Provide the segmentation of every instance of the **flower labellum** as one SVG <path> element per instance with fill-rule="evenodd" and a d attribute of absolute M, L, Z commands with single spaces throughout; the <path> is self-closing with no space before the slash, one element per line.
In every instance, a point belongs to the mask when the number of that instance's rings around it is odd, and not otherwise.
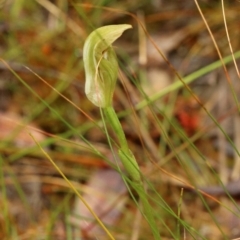
<path fill-rule="evenodd" d="M 132 27 L 131 25 L 125 24 L 119 25 L 112 25 L 101 27 L 93 31 L 88 37 L 85 42 L 83 50 L 83 58 L 86 77 L 85 93 L 90 101 L 97 106 L 103 108 L 107 107 L 112 106 L 112 99 L 117 79 L 118 71 L 118 64 L 116 55 L 113 49 L 112 44 L 115 40 L 121 36 L 124 31 Z"/>

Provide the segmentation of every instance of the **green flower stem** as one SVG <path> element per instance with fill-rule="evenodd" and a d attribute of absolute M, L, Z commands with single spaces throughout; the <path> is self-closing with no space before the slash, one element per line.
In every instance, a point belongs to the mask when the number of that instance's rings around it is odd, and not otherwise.
<path fill-rule="evenodd" d="M 132 185 L 136 191 L 142 203 L 144 215 L 150 226 L 152 230 L 154 237 L 156 240 L 161 239 L 157 226 L 156 221 L 155 221 L 152 208 L 148 200 L 146 191 L 145 191 L 139 168 L 138 164 L 134 156 L 130 150 L 124 133 L 122 127 L 115 111 L 112 106 L 104 108 L 103 108 L 105 116 L 116 134 L 118 138 L 120 146 L 118 153 L 124 167 L 132 179 Z"/>
<path fill-rule="evenodd" d="M 128 151 L 128 144 L 126 140 L 126 138 L 119 120 L 117 116 L 115 111 L 112 106 L 104 108 L 103 108 L 105 116 L 107 117 L 107 119 L 111 125 L 113 129 L 118 137 L 119 142 L 122 150 L 124 151 Z"/>

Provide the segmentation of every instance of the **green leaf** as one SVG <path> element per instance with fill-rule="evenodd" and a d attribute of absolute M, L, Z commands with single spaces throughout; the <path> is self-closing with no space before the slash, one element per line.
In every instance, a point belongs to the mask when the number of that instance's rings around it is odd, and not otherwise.
<path fill-rule="evenodd" d="M 104 108 L 112 105 L 112 99 L 117 79 L 118 69 L 117 57 L 112 46 L 112 44 L 115 40 L 121 36 L 124 31 L 132 27 L 131 25 L 125 24 L 119 25 L 111 25 L 102 27 L 95 30 L 89 35 L 85 42 L 83 50 L 83 58 L 86 77 L 85 93 L 90 101 L 97 106 Z"/>

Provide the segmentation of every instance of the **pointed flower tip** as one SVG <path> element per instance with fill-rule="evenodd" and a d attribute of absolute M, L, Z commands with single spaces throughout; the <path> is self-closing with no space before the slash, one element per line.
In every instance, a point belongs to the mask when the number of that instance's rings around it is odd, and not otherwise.
<path fill-rule="evenodd" d="M 112 47 L 112 43 L 118 38 L 120 37 L 125 30 L 132 28 L 132 26 L 128 24 L 122 24 L 118 25 L 110 25 L 99 28 L 93 31 L 88 37 L 85 42 L 83 50 L 83 58 L 86 78 L 85 89 L 85 93 L 90 101 L 94 104 L 99 107 L 107 107 L 112 105 L 112 99 L 115 86 L 117 80 L 118 68 L 117 58 L 115 53 Z"/>

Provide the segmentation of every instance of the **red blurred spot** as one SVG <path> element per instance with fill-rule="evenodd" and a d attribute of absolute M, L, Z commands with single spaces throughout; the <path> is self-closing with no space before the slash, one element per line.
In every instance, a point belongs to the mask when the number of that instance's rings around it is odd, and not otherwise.
<path fill-rule="evenodd" d="M 52 52 L 52 47 L 49 43 L 45 43 L 42 47 L 41 50 L 43 54 L 47 56 L 51 54 Z"/>
<path fill-rule="evenodd" d="M 195 133 L 198 128 L 200 124 L 200 117 L 199 106 L 195 99 L 193 97 L 185 98 L 182 97 L 178 99 L 175 112 L 175 115 L 179 121 L 179 122 L 188 135 L 191 135 Z"/>

